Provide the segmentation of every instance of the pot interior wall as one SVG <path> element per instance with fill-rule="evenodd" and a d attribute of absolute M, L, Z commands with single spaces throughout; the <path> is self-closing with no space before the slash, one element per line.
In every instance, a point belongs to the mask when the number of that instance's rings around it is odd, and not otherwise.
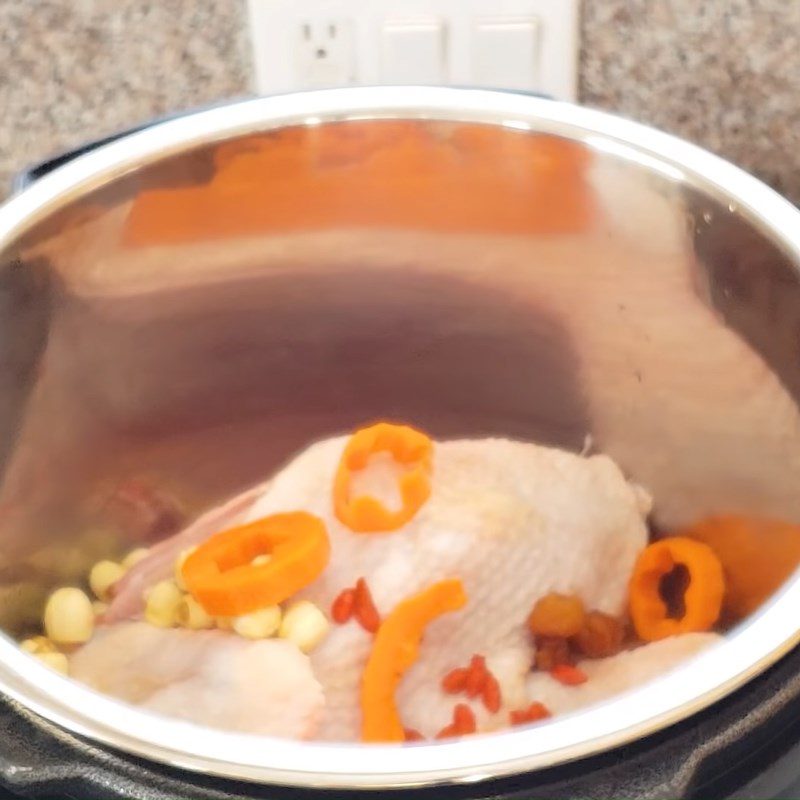
<path fill-rule="evenodd" d="M 0 514 L 0 626 L 13 634 L 35 625 L 48 589 L 81 579 L 94 559 L 130 548 L 139 533 L 113 511 L 120 485 L 134 479 L 166 490 L 191 514 L 268 475 L 307 442 L 380 418 L 408 421 L 439 437 L 510 436 L 580 450 L 587 444 L 609 453 L 656 496 L 655 524 L 671 528 L 710 511 L 754 511 L 800 521 L 800 424 L 791 392 L 798 390 L 796 305 L 782 300 L 797 293 L 796 273 L 784 255 L 736 208 L 690 186 L 682 177 L 579 142 L 505 128 L 440 122 L 362 121 L 283 130 L 209 146 L 132 171 L 57 211 L 0 254 Z"/>

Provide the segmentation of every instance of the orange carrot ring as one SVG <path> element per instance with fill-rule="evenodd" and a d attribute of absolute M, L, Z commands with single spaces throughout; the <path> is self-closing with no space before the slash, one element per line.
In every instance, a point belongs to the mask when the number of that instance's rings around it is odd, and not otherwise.
<path fill-rule="evenodd" d="M 726 592 L 723 607 L 726 622 L 737 621 L 756 611 L 784 583 L 800 564 L 800 525 L 769 518 L 725 514 L 704 519 L 683 530 L 680 535 L 702 542 L 712 548 L 722 564 L 726 582 Z"/>
<path fill-rule="evenodd" d="M 274 515 L 214 535 L 197 548 L 184 562 L 182 574 L 188 590 L 209 614 L 224 616 L 242 615 L 284 601 L 316 579 L 327 565 L 331 552 L 325 524 L 317 517 L 303 511 Z M 265 564 L 253 564 L 253 558 L 268 553 L 272 558 Z"/>
<path fill-rule="evenodd" d="M 629 585 L 629 606 L 632 620 L 638 636 L 645 641 L 654 641 L 678 634 L 710 630 L 719 617 L 725 589 L 722 566 L 712 549 L 705 544 L 683 537 L 673 537 L 654 542 L 644 549 L 637 559 Z M 683 565 L 689 573 L 689 584 L 684 596 L 685 614 L 676 620 L 669 616 L 667 605 L 660 593 L 660 580 L 673 570 L 676 565 Z"/>
<path fill-rule="evenodd" d="M 362 739 L 366 742 L 403 742 L 405 737 L 395 699 L 395 693 L 404 673 L 411 667 L 418 657 L 420 643 L 426 626 L 440 615 L 460 609 L 466 604 L 467 598 L 460 580 L 452 579 L 439 582 L 398 604 L 383 621 L 374 641 L 373 647 L 364 671 L 361 690 L 362 724 Z"/>
<path fill-rule="evenodd" d="M 337 518 L 354 532 L 382 532 L 396 530 L 410 520 L 430 496 L 430 475 L 432 467 L 432 443 L 429 437 L 411 427 L 382 422 L 359 430 L 349 440 L 344 450 L 335 476 L 333 493 L 334 507 Z M 398 463 L 414 467 L 399 477 L 399 484 L 402 506 L 398 511 L 391 512 L 376 498 L 369 496 L 350 497 L 351 472 L 366 468 L 370 456 L 380 451 L 389 452 Z"/>

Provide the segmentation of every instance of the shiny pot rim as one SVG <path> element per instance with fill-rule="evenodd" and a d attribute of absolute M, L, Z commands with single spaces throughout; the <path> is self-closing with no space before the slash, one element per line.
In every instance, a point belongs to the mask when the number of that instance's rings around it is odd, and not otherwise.
<path fill-rule="evenodd" d="M 760 612 L 726 636 L 724 641 L 687 664 L 643 687 L 589 709 L 552 720 L 547 725 L 412 747 L 295 742 L 216 731 L 142 712 L 61 677 L 18 649 L 10 639 L 0 635 L 0 689 L 33 711 L 75 733 L 138 756 L 206 774 L 267 783 L 324 788 L 394 788 L 447 783 L 471 783 L 547 767 L 609 750 L 676 723 L 712 704 L 772 665 L 800 641 L 800 631 L 793 621 L 793 612 L 800 604 L 800 579 L 794 577 Z M 674 182 L 687 184 L 735 207 L 800 265 L 800 212 L 770 188 L 738 168 L 694 145 L 628 120 L 576 106 L 518 94 L 477 90 L 427 87 L 383 87 L 336 89 L 243 101 L 158 124 L 90 152 L 55 170 L 0 208 L 0 250 L 61 206 L 138 168 L 196 146 L 281 127 L 360 119 L 423 119 L 491 124 L 564 136 L 593 149 L 631 161 Z"/>

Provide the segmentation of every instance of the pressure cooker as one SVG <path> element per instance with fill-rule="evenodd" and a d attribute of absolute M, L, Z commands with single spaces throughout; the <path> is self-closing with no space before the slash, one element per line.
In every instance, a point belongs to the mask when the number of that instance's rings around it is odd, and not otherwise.
<path fill-rule="evenodd" d="M 800 582 L 793 577 L 764 607 L 695 659 L 625 695 L 541 725 L 455 741 L 399 747 L 273 740 L 207 729 L 124 705 L 50 671 L 17 647 L 14 640 L 36 623 L 48 591 L 134 544 L 122 530 L 95 530 L 86 521 L 120 479 L 146 471 L 202 508 L 269 474 L 304 443 L 379 415 L 415 420 L 438 436 L 505 435 L 580 450 L 590 440 L 655 495 L 654 526 L 668 528 L 707 503 L 800 520 L 800 502 L 774 488 L 792 474 L 795 456 L 786 436 L 763 442 L 737 413 L 747 400 L 719 391 L 737 365 L 691 329 L 689 310 L 746 345 L 761 369 L 754 380 L 768 410 L 800 400 L 800 212 L 758 180 L 696 146 L 616 116 L 524 94 L 452 88 L 385 87 L 328 90 L 240 101 L 154 123 L 62 156 L 29 172 L 0 211 L 0 683 L 0 781 L 11 796 L 98 798 L 369 798 L 702 798 L 791 796 L 797 789 L 800 693 Z M 401 152 L 409 130 L 424 144 L 410 156 Z M 366 172 L 367 153 L 396 166 Z M 520 155 L 532 140 L 540 144 L 533 162 Z"/>

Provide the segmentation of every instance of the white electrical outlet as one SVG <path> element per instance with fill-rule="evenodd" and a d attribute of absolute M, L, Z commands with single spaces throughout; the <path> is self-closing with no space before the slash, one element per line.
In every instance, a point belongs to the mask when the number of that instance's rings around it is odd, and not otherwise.
<path fill-rule="evenodd" d="M 251 39 L 253 44 L 256 89 L 260 94 L 330 86 L 400 84 L 434 84 L 515 89 L 544 93 L 560 99 L 575 100 L 577 88 L 578 0 L 248 0 Z"/>
<path fill-rule="evenodd" d="M 295 70 L 299 84 L 304 87 L 321 87 L 353 84 L 356 79 L 355 49 L 352 32 L 352 21 L 347 17 L 333 17 L 321 16 L 316 18 L 309 18 L 301 21 L 294 32 Z"/>

